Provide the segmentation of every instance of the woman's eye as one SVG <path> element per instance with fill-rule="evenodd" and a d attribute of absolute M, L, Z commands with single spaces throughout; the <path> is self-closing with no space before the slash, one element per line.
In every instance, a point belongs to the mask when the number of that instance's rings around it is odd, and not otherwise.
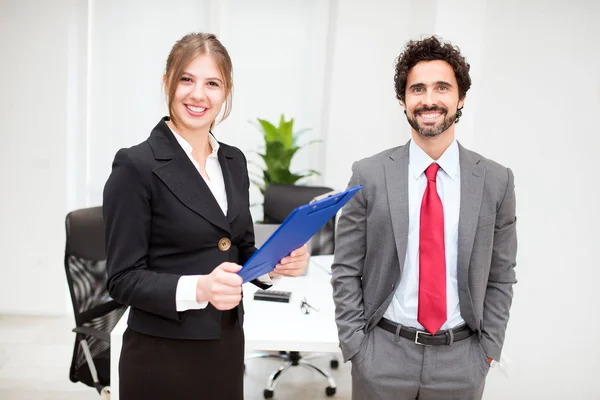
<path fill-rule="evenodd" d="M 192 81 L 191 78 L 187 77 L 183 77 L 182 76 L 181 81 L 186 82 L 190 82 Z"/>
<path fill-rule="evenodd" d="M 207 84 L 209 84 L 209 86 L 219 87 L 219 86 L 218 82 L 212 81 L 211 81 Z"/>

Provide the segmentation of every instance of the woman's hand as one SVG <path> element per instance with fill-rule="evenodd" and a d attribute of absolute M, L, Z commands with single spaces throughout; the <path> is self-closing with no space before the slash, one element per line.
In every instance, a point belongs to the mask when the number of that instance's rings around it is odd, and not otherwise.
<path fill-rule="evenodd" d="M 279 275 L 294 277 L 300 276 L 304 274 L 308 265 L 309 256 L 307 244 L 306 244 L 301 247 L 292 251 L 290 255 L 281 259 L 279 264 L 277 264 L 273 272 L 274 273 L 272 277 Z"/>
<path fill-rule="evenodd" d="M 208 301 L 217 309 L 222 311 L 232 309 L 238 305 L 242 298 L 242 286 L 243 278 L 236 273 L 243 267 L 237 264 L 228 262 L 224 262 L 218 266 L 208 275 L 204 275 L 199 278 L 196 289 L 196 301 L 201 302 Z"/>

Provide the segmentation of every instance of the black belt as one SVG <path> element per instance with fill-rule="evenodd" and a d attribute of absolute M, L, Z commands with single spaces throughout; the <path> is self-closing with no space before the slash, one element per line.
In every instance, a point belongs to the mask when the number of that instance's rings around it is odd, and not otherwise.
<path fill-rule="evenodd" d="M 429 346 L 450 345 L 454 342 L 463 340 L 473 335 L 473 332 L 466 324 L 451 330 L 441 331 L 433 335 L 424 331 L 420 331 L 397 324 L 385 318 L 383 318 L 379 321 L 378 326 L 385 330 L 394 334 L 410 340 L 417 344 Z"/>

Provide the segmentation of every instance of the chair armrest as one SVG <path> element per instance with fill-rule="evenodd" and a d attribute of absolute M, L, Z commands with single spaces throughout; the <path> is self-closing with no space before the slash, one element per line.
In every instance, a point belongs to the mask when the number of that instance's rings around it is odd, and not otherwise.
<path fill-rule="evenodd" d="M 87 322 L 88 322 L 96 318 L 104 315 L 116 309 L 124 306 L 120 304 L 113 300 L 104 303 L 99 305 L 80 314 L 76 321 L 76 325 L 80 326 Z"/>
<path fill-rule="evenodd" d="M 81 327 L 77 327 L 72 330 L 74 332 L 91 336 L 99 339 L 104 341 L 108 343 L 110 343 L 110 334 L 107 332 L 102 331 L 91 327 L 87 327 L 83 326 Z"/>

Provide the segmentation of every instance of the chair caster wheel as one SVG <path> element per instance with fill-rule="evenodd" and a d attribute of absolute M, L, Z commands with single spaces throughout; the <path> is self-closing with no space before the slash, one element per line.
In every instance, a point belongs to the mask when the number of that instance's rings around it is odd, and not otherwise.
<path fill-rule="evenodd" d="M 333 369 L 337 369 L 339 366 L 339 361 L 337 360 L 331 360 L 330 363 L 330 367 Z"/>
<path fill-rule="evenodd" d="M 326 392 L 326 396 L 330 397 L 335 395 L 336 391 L 336 388 L 334 387 L 326 387 L 325 392 Z"/>
<path fill-rule="evenodd" d="M 268 389 L 264 389 L 263 394 L 264 398 L 267 399 L 273 398 L 274 394 L 274 391 Z"/>
<path fill-rule="evenodd" d="M 110 400 L 110 396 L 111 392 L 110 391 L 110 387 L 107 386 L 102 388 L 100 393 L 101 397 L 102 400 Z"/>

